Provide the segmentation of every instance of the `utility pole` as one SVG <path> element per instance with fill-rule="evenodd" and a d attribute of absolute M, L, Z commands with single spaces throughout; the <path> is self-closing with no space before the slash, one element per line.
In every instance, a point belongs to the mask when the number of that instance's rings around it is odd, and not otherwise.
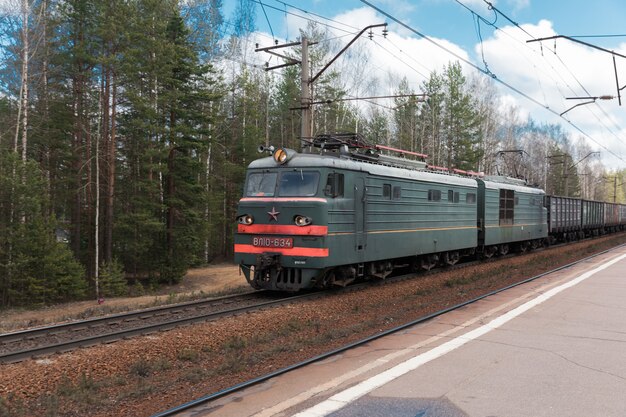
<path fill-rule="evenodd" d="M 267 71 L 299 64 L 301 65 L 301 120 L 301 134 L 302 146 L 303 150 L 307 145 L 304 145 L 313 137 L 313 121 L 312 94 L 311 89 L 313 84 L 332 63 L 341 55 L 364 33 L 369 29 L 370 40 L 373 36 L 371 29 L 377 27 L 386 27 L 383 31 L 383 37 L 387 35 L 386 23 L 367 26 L 363 29 L 340 51 L 315 75 L 311 77 L 311 73 L 308 48 L 317 42 L 310 42 L 307 38 L 303 36 L 301 42 L 295 42 L 263 48 L 259 48 L 258 43 L 255 52 L 263 51 L 284 59 L 288 62 L 284 64 L 264 68 Z M 277 53 L 273 50 L 297 45 L 301 45 L 301 61 Z"/>
<path fill-rule="evenodd" d="M 310 70 L 308 48 L 309 44 L 307 38 L 303 36 L 302 40 L 301 67 L 301 109 L 302 113 L 301 130 L 302 148 L 306 147 L 304 139 L 308 139 L 312 137 L 312 114 L 310 80 Z"/>
<path fill-rule="evenodd" d="M 316 44 L 310 43 L 306 37 L 303 37 L 301 42 L 293 42 L 285 44 L 262 48 L 256 47 L 255 52 L 263 51 L 286 60 L 286 63 L 270 67 L 268 66 L 264 69 L 267 71 L 294 65 L 301 65 L 301 131 L 301 139 L 309 139 L 312 135 L 312 111 L 311 100 L 310 79 L 309 46 Z M 299 61 L 288 56 L 277 53 L 274 50 L 287 47 L 295 46 L 301 44 L 301 60 Z M 303 148 L 305 142 L 303 141 Z"/>

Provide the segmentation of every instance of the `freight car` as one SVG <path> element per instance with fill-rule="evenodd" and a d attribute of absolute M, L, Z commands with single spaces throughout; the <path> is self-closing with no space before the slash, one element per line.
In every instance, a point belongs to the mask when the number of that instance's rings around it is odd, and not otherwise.
<path fill-rule="evenodd" d="M 571 219 L 561 220 L 561 200 L 552 200 L 556 207 L 549 217 L 543 190 L 527 186 L 524 181 L 505 177 L 485 177 L 478 173 L 457 171 L 452 173 L 405 156 L 424 157 L 420 154 L 367 144 L 358 135 L 324 136 L 316 137 L 306 152 L 299 153 L 285 148 L 278 149 L 269 157 L 256 160 L 249 165 L 243 196 L 239 203 L 234 250 L 236 259 L 251 287 L 289 291 L 338 285 L 344 286 L 356 280 L 387 277 L 398 266 L 429 270 L 439 264 L 453 265 L 463 257 L 478 255 L 489 257 L 513 250 L 523 251 L 543 245 L 552 227 L 555 233 L 565 233 Z M 586 213 L 590 225 L 600 214 L 580 209 L 572 215 L 582 223 Z M 602 210 L 602 221 L 620 221 L 621 210 L 617 208 L 608 214 Z M 384 155 L 381 150 L 391 150 L 402 156 Z"/>
<path fill-rule="evenodd" d="M 575 198 L 556 196 L 546 196 L 546 206 L 549 210 L 548 214 L 549 234 L 548 243 L 572 241 L 580 239 L 624 230 L 626 225 L 626 205 Z"/>

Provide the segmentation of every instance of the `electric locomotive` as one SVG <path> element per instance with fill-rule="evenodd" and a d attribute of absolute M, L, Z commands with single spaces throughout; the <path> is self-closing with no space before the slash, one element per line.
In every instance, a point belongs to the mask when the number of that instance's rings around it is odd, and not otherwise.
<path fill-rule="evenodd" d="M 428 167 L 424 161 L 406 158 L 407 154 L 422 159 L 425 155 L 368 144 L 356 134 L 317 136 L 307 152 L 298 153 L 293 150 L 281 148 L 273 152 L 272 156 L 254 161 L 249 165 L 243 196 L 239 204 L 235 242 L 235 259 L 252 287 L 290 291 L 317 287 L 344 286 L 358 279 L 385 278 L 398 266 L 409 266 L 413 269 L 430 269 L 439 264 L 455 264 L 460 258 L 486 249 L 486 254 L 505 253 L 511 243 L 536 240 L 546 236 L 545 211 L 540 203 L 543 191 L 520 185 L 478 178 L 478 173 L 464 172 L 464 176 L 446 174 Z M 526 223 L 514 222 L 513 213 L 521 198 L 524 209 L 518 208 L 518 213 L 532 212 L 531 218 L 516 216 Z M 381 154 L 382 149 L 404 153 L 401 157 Z M 526 220 L 536 222 L 539 226 L 527 224 Z"/>

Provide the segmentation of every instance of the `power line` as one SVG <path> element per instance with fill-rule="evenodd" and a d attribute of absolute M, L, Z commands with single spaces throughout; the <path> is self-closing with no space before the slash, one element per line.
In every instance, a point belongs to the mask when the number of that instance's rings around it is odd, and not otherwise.
<path fill-rule="evenodd" d="M 472 15 L 476 17 L 476 21 L 482 20 L 486 24 L 491 26 L 502 33 L 510 37 L 507 32 L 495 25 L 498 13 L 534 40 L 538 40 L 500 10 L 496 8 L 490 3 L 484 0 L 488 5 L 490 10 L 494 10 L 496 17 L 493 22 L 490 22 L 475 12 L 470 8 L 458 0 L 454 0 L 459 4 L 469 11 Z M 556 52 L 556 48 L 554 48 L 553 53 L 563 67 L 588 96 L 592 96 L 589 92 L 569 67 Z M 619 142 L 626 143 L 623 139 L 616 133 L 594 112 L 589 107 L 588 110 L 604 128 L 614 136 Z M 547 59 L 546 61 L 550 67 L 561 79 L 569 90 L 576 94 L 574 89 Z M 606 112 L 604 108 L 597 103 L 595 103 L 596 105 L 604 115 L 613 125 L 619 131 L 620 129 L 615 122 Z M 562 96 L 565 96 L 558 86 L 558 82 L 549 74 L 544 71 L 542 71 L 556 82 L 557 88 Z M 545 92 L 541 83 L 541 79 L 537 76 L 537 80 L 540 84 L 545 101 Z M 478 32 L 481 43 L 481 53 L 482 51 L 482 38 Z M 488 68 L 483 55 L 483 61 L 488 71 Z M 535 69 L 537 66 L 529 60 Z M 511 37 L 514 41 L 519 42 L 516 38 Z M 542 52 L 541 56 L 545 58 Z"/>
<path fill-rule="evenodd" d="M 489 76 L 530 101 L 556 115 L 559 115 L 546 104 L 542 103 L 513 86 L 498 78 L 487 68 L 483 70 L 467 60 L 403 23 L 376 7 L 364 0 L 362 2 L 378 11 L 399 24 L 454 56 L 480 72 Z M 259 0 L 252 0 L 261 5 L 305 20 L 320 24 L 329 28 L 345 32 L 347 37 L 350 34 L 348 30 L 338 27 L 301 15 L 274 7 Z M 475 13 L 468 8 L 476 17 L 485 23 L 494 27 L 499 30 L 502 30 L 495 25 L 498 13 L 534 40 L 534 37 L 519 25 L 490 3 L 484 0 L 496 15 L 494 22 L 490 22 Z M 323 16 L 292 5 L 280 0 L 275 0 L 285 7 L 289 7 L 307 14 L 353 29 L 355 28 L 346 24 Z M 599 143 L 589 135 L 569 120 L 563 118 L 566 122 L 586 137 L 619 159 L 623 161 L 621 157 Z M 395 55 L 385 48 L 380 43 L 376 42 L 376 44 L 417 73 L 427 78 L 419 71 Z M 582 88 L 586 91 L 584 87 L 562 60 L 558 57 L 561 63 L 576 80 Z M 596 114 L 592 112 L 604 127 L 614 135 L 618 140 L 622 141 L 613 131 L 601 122 L 600 118 Z M 398 48 L 400 52 L 410 57 L 407 53 Z M 606 112 L 600 106 L 600 110 L 607 116 Z M 457 0 L 463 7 L 467 7 Z M 557 70 L 552 67 L 555 72 L 559 74 Z M 572 87 L 568 86 L 570 90 L 574 91 Z M 611 35 L 615 37 L 620 35 Z M 540 86 L 541 82 L 539 78 Z"/>
<path fill-rule="evenodd" d="M 614 156 L 620 160 L 626 162 L 622 157 L 616 154 L 611 150 L 594 139 L 571 121 L 563 118 L 554 110 L 510 84 L 499 78 L 493 76 L 484 70 L 463 57 L 454 52 L 425 35 L 388 13 L 366 0 L 359 0 L 362 2 L 403 27 L 412 32 L 465 63 L 480 72 L 491 77 L 495 80 L 528 100 L 545 109 L 551 113 L 565 120 L 575 129 Z M 515 22 L 511 22 L 518 26 Z"/>
<path fill-rule="evenodd" d="M 289 7 L 307 14 L 318 17 L 325 20 L 345 26 L 357 31 L 361 29 L 360 28 L 349 25 L 343 22 L 340 22 L 324 16 L 314 13 L 293 5 L 280 0 L 274 0 L 277 2 L 282 4 L 286 7 Z M 322 23 L 318 21 L 317 21 L 315 22 Z"/>
<path fill-rule="evenodd" d="M 350 33 L 350 31 L 345 29 L 334 26 L 302 15 L 287 11 L 263 2 L 260 0 L 252 0 L 253 2 L 264 5 L 264 6 L 277 11 L 284 13 L 312 22 L 317 23 L 332 29 L 338 30 L 343 32 Z M 344 26 L 350 26 L 344 24 Z"/>
<path fill-rule="evenodd" d="M 515 26 L 521 30 L 525 33 L 530 37 L 534 39 L 534 38 L 531 34 L 521 27 L 518 23 L 514 21 L 505 14 L 502 12 L 490 2 L 486 0 L 482 0 L 488 5 L 489 10 L 494 10 L 495 13 L 499 14 Z"/>
<path fill-rule="evenodd" d="M 264 14 L 269 27 L 271 33 L 273 38 L 276 39 L 275 35 L 274 34 L 272 26 L 270 22 L 266 11 L 263 3 L 262 2 L 258 3 L 260 4 Z"/>

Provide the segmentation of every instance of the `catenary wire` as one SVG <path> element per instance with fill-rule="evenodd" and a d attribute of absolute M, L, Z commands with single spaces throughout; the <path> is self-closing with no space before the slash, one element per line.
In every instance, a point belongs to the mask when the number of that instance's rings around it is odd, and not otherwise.
<path fill-rule="evenodd" d="M 551 113 L 566 121 L 570 125 L 577 131 L 620 160 L 626 162 L 622 157 L 600 143 L 572 122 L 562 117 L 559 113 L 548 106 L 540 102 L 536 99 L 520 90 L 514 86 L 497 77 L 493 77 L 482 69 L 468 60 L 425 35 L 415 29 L 387 12 L 365 0 L 359 0 L 362 2 L 403 27 L 412 32 L 450 54 L 480 72 L 489 76 L 506 87 L 539 106 L 542 107 Z"/>
<path fill-rule="evenodd" d="M 593 96 L 586 88 L 570 68 L 561 58 L 556 51 L 556 43 L 553 52 L 563 67 L 576 82 L 586 94 L 586 96 Z M 518 24 L 487 0 L 482 0 L 488 5 L 489 9 L 502 16 L 516 27 L 522 31 L 533 39 L 537 39 Z M 595 112 L 593 112 L 591 107 L 586 108 L 605 129 L 611 133 L 619 142 L 626 143 L 626 142 L 608 126 L 604 122 Z M 594 103 L 595 107 L 599 109 L 608 120 L 615 126 L 619 132 L 620 128 L 608 114 L 605 109 L 596 102 Z M 575 90 L 568 84 L 561 75 L 561 78 L 574 94 L 576 94 Z M 470 8 L 462 4 L 459 0 L 454 0 L 458 3 L 461 4 L 466 8 L 471 11 Z M 498 27 L 483 19 L 488 24 L 500 30 Z M 555 68 L 551 66 L 555 73 L 560 74 Z M 599 35 L 604 37 L 606 35 Z"/>
<path fill-rule="evenodd" d="M 491 26 L 502 33 L 508 36 L 515 41 L 519 42 L 517 39 L 511 36 L 505 31 L 495 24 L 496 18 L 493 23 L 488 21 L 459 0 L 454 0 L 460 5 L 469 11 L 472 15 L 481 20 L 486 24 Z M 582 89 L 588 97 L 592 95 L 585 87 L 569 67 L 556 52 L 556 47 L 552 52 L 563 67 Z M 614 132 L 612 128 L 608 126 L 598 114 L 593 111 L 591 107 L 586 108 L 605 129 L 613 135 L 619 142 L 626 143 L 618 134 Z M 496 8 L 490 3 L 484 0 L 489 7 L 489 9 L 502 16 L 527 35 L 533 39 L 537 39 L 529 33 L 500 10 Z M 572 93 L 577 94 L 576 90 L 570 85 L 559 71 L 547 60 L 545 61 L 550 67 L 560 78 L 565 85 Z M 596 102 L 595 105 L 603 114 L 608 121 L 619 131 L 620 127 L 615 122 L 608 114 L 605 109 Z M 526 58 L 534 68 L 539 69 L 545 74 L 551 78 L 556 82 L 556 87 L 561 95 L 565 97 L 565 95 L 561 89 L 557 80 L 551 75 L 535 65 L 532 61 Z M 545 100 L 545 92 L 541 83 L 541 79 L 537 77 L 539 83 Z M 529 49 L 536 52 L 533 48 Z M 482 37 L 481 40 L 481 47 L 482 45 Z"/>

